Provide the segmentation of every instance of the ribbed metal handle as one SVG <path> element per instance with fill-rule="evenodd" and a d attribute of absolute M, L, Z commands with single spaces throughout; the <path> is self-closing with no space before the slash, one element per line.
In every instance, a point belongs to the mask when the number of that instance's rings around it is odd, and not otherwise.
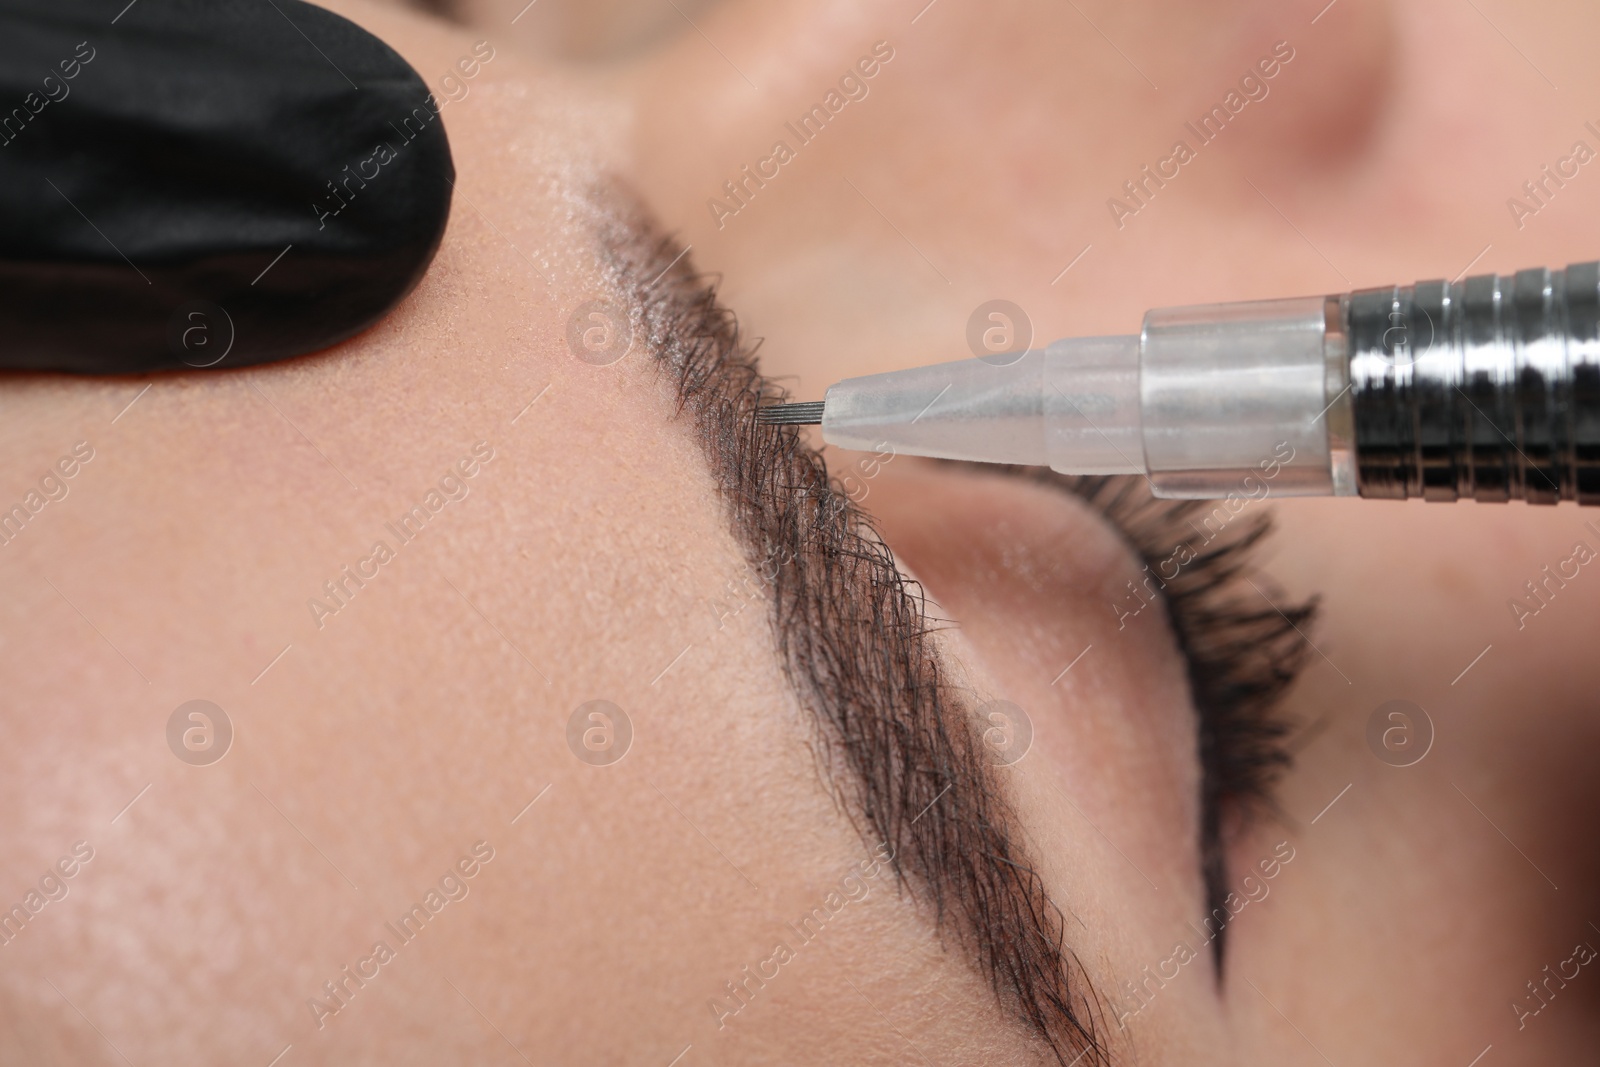
<path fill-rule="evenodd" d="M 1482 274 L 1454 284 L 1440 280 L 1356 292 L 1344 298 L 1358 491 L 1364 497 L 1496 501 L 1520 499 L 1539 504 L 1575 499 L 1581 504 L 1600 504 L 1600 263 L 1590 262 L 1559 270 L 1529 269 L 1508 278 Z"/>

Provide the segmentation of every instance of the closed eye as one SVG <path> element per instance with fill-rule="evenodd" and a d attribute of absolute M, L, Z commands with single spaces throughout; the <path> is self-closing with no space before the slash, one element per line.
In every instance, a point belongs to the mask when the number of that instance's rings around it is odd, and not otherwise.
<path fill-rule="evenodd" d="M 1294 726 L 1282 713 L 1282 700 L 1304 665 L 1311 649 L 1302 635 L 1316 615 L 1316 599 L 1295 605 L 1262 596 L 1270 586 L 1253 568 L 1256 549 L 1271 530 L 1270 513 L 1264 509 L 1231 511 L 1212 501 L 1156 499 L 1138 477 L 1073 477 L 1036 467 L 954 464 L 1031 480 L 1074 494 L 1098 510 L 1145 562 L 1141 582 L 1131 583 L 1120 611 L 1138 611 L 1147 603 L 1160 603 L 1184 660 L 1198 724 L 1201 795 L 1200 844 L 1208 916 L 1217 916 L 1213 961 L 1221 974 L 1229 911 L 1222 905 L 1229 892 L 1228 845 L 1257 817 L 1276 815 L 1275 785 L 1292 761 L 1287 739 Z"/>

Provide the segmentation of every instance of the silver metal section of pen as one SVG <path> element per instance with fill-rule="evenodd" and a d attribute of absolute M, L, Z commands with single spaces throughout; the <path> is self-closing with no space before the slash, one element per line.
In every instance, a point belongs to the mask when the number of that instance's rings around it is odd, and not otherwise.
<path fill-rule="evenodd" d="M 1157 496 L 1196 498 L 1275 495 L 1349 495 L 1401 498 L 1600 502 L 1600 264 L 1585 263 L 1554 271 L 1543 269 L 1313 297 L 1152 310 L 1138 335 L 1065 339 L 1039 349 L 848 379 L 831 386 L 822 403 L 768 407 L 757 415 L 764 422 L 820 422 L 825 441 L 841 447 L 991 462 L 1046 465 L 1067 474 L 1144 474 Z"/>

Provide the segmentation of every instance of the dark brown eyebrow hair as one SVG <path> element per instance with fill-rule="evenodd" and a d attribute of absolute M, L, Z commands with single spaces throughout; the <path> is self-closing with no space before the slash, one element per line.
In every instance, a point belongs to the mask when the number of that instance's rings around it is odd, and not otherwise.
<path fill-rule="evenodd" d="M 969 952 L 1001 1004 L 1047 1045 L 1060 1064 L 1106 1065 L 1111 1054 L 1098 1035 L 1103 1026 L 1102 1000 L 1064 941 L 1064 922 L 1023 846 L 1020 827 L 968 710 L 946 684 L 921 590 L 903 577 L 866 515 L 832 484 L 823 457 L 791 428 L 758 425 L 753 415 L 758 404 L 782 399 L 783 391 L 761 374 L 732 314 L 717 302 L 714 284 L 697 274 L 675 239 L 661 235 L 630 192 L 612 185 L 595 192 L 597 238 L 620 295 L 629 303 L 634 329 L 676 389 L 678 415 L 692 420 L 747 560 L 770 576 L 770 620 L 781 667 L 819 727 L 813 747 L 824 781 L 869 848 L 888 843 L 898 887 L 931 910 L 936 930 Z"/>

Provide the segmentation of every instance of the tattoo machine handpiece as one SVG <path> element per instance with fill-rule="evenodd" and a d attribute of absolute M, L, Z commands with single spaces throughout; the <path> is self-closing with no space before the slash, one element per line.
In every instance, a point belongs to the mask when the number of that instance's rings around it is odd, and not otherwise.
<path fill-rule="evenodd" d="M 769 405 L 757 413 L 762 423 L 820 423 L 824 440 L 839 447 L 990 462 L 1049 466 L 1066 474 L 1143 474 L 1158 497 L 1209 498 L 1250 491 L 1250 480 L 1270 471 L 1274 493 L 1456 500 L 1600 503 L 1600 262 L 1368 290 L 1344 294 L 1151 310 L 1137 335 L 1061 339 L 1047 347 L 842 380 L 818 403 Z"/>

